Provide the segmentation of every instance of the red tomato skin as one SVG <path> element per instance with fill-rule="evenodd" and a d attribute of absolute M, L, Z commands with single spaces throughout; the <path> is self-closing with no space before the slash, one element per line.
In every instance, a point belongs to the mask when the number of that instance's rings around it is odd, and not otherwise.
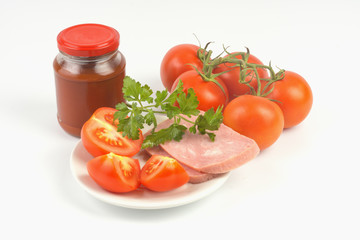
<path fill-rule="evenodd" d="M 187 173 L 184 169 L 176 160 L 171 158 L 170 163 L 169 160 L 170 158 L 158 155 L 153 155 L 146 163 L 143 167 L 141 171 L 140 178 L 142 184 L 147 188 L 153 191 L 160 192 L 169 191 L 177 188 L 185 184 L 189 181 L 189 177 Z M 154 173 L 150 175 L 146 172 L 149 168 L 151 164 L 160 159 L 165 160 L 163 164 L 167 166 L 155 168 Z"/>
<path fill-rule="evenodd" d="M 208 82 L 204 81 L 197 71 L 193 70 L 182 73 L 176 80 L 171 90 L 171 93 L 175 89 L 181 79 L 183 83 L 183 88 L 186 93 L 189 88 L 193 89 L 196 95 L 199 102 L 198 109 L 201 110 L 206 111 L 212 108 L 215 110 L 220 106 L 226 106 L 228 102 L 228 90 L 225 84 L 219 78 L 215 78 L 221 85 L 225 92 L 225 94 L 222 90 L 218 85 L 213 82 Z"/>
<path fill-rule="evenodd" d="M 284 118 L 281 110 L 278 105 L 265 98 L 251 95 L 243 95 L 236 98 L 229 103 L 225 109 L 223 115 L 223 123 L 239 133 L 253 139 L 258 145 L 261 151 L 271 146 L 281 135 L 284 125 Z"/>
<path fill-rule="evenodd" d="M 143 140 L 143 136 L 140 130 L 140 136 L 138 140 L 132 140 L 125 137 L 121 137 L 121 133 L 116 133 L 122 139 L 124 147 L 123 148 L 110 146 L 110 145 L 105 143 L 101 143 L 94 133 L 97 127 L 97 121 L 92 120 L 95 118 L 105 122 L 111 123 L 112 120 L 105 120 L 106 116 L 112 116 L 117 110 L 113 108 L 103 107 L 98 109 L 94 112 L 92 116 L 83 126 L 81 130 L 81 139 L 83 144 L 85 148 L 91 155 L 95 157 L 103 155 L 112 152 L 116 154 L 130 157 L 133 156 L 140 151 Z M 116 127 L 115 125 L 113 131 L 116 132 Z"/>
<path fill-rule="evenodd" d="M 283 79 L 276 82 L 272 84 L 269 88 L 270 89 L 274 86 L 274 90 L 266 97 L 272 99 L 279 101 L 280 102 L 276 102 L 283 112 L 285 121 L 284 128 L 290 128 L 297 125 L 303 121 L 308 115 L 312 107 L 313 101 L 313 96 L 312 91 L 309 85 L 305 79 L 297 73 L 289 71 L 285 71 L 285 75 Z"/>
<path fill-rule="evenodd" d="M 131 159 L 132 163 L 131 165 L 133 169 L 132 175 L 133 173 L 132 179 L 125 183 L 119 175 L 119 171 L 116 169 L 115 164 L 119 164 L 111 157 L 108 156 L 112 154 L 108 154 L 99 156 L 91 160 L 87 163 L 87 169 L 90 176 L 99 186 L 108 191 L 116 193 L 121 193 L 128 192 L 132 191 L 136 189 L 140 186 L 140 165 L 138 159 Z M 112 153 L 113 157 L 119 157 L 114 155 Z"/>
<path fill-rule="evenodd" d="M 91 155 L 95 157 L 103 155 L 109 153 L 109 152 L 95 144 L 94 142 L 90 140 L 90 137 L 87 137 L 86 129 L 88 129 L 88 125 L 91 123 L 88 121 L 83 125 L 81 132 L 81 136 L 82 142 L 85 148 Z"/>
<path fill-rule="evenodd" d="M 160 72 L 161 79 L 164 86 L 170 92 L 173 84 L 180 74 L 190 70 L 194 70 L 194 67 L 188 64 L 192 64 L 200 70 L 202 69 L 203 65 L 201 61 L 197 56 L 197 52 L 199 48 L 198 46 L 191 44 L 180 44 L 170 49 L 165 55 L 161 63 Z"/>
<path fill-rule="evenodd" d="M 230 101 L 238 96 L 250 93 L 250 88 L 244 84 L 239 83 L 240 67 L 230 68 L 236 64 L 230 63 L 224 63 L 215 68 L 213 72 L 218 73 L 226 71 L 232 69 L 232 70 L 221 75 L 219 77 L 225 84 L 229 91 L 229 95 Z M 245 81 L 249 81 L 251 80 L 250 84 L 256 91 L 258 86 L 258 85 L 254 71 L 249 71 L 250 75 L 246 77 Z M 261 68 L 257 68 L 257 73 L 258 71 L 259 78 L 268 78 L 269 76 L 267 70 Z M 260 64 L 263 65 L 263 63 L 255 56 L 250 54 L 248 59 L 248 63 Z M 235 57 L 238 59 L 242 59 L 241 54 Z"/>

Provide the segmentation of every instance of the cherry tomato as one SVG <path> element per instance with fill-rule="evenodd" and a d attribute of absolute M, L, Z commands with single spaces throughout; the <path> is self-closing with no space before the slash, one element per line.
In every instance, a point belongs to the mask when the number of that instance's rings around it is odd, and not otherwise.
<path fill-rule="evenodd" d="M 113 115 L 118 110 L 111 108 L 103 107 L 96 110 L 89 120 L 83 125 L 81 132 L 81 138 L 84 146 L 89 153 L 95 157 L 106 154 L 112 152 L 119 155 L 126 156 L 132 156 L 139 152 L 143 141 L 143 136 L 140 131 L 140 138 L 137 140 L 132 140 L 122 136 L 122 132 L 117 132 L 117 128 L 116 123 L 113 122 Z"/>
<path fill-rule="evenodd" d="M 269 89 L 274 88 L 272 92 L 266 98 L 273 99 L 280 102 L 276 102 L 283 112 L 285 124 L 284 125 L 285 128 L 289 128 L 297 125 L 303 121 L 306 118 L 310 111 L 312 106 L 313 100 L 312 90 L 306 80 L 298 74 L 290 71 L 285 71 L 285 75 L 283 79 L 276 82 L 269 86 Z"/>
<path fill-rule="evenodd" d="M 111 153 L 105 155 L 99 156 L 91 160 L 87 164 L 87 169 L 90 176 L 97 184 L 106 190 L 117 193 L 128 192 L 132 191 L 136 189 L 140 186 L 140 165 L 138 160 L 127 157 L 121 156 Z"/>
<path fill-rule="evenodd" d="M 261 150 L 262 150 L 270 146 L 278 139 L 282 132 L 284 125 L 284 118 L 281 110 L 279 106 L 273 102 L 265 98 L 251 95 L 242 95 L 231 101 L 226 107 L 223 114 L 223 123 L 239 133 L 255 140 Z"/>
<path fill-rule="evenodd" d="M 175 159 L 168 157 L 157 155 L 153 155 L 146 163 L 143 167 L 140 175 L 141 183 L 146 187 L 151 190 L 160 192 L 167 191 L 177 188 L 185 184 L 189 181 L 189 177 L 187 173 L 184 169 Z"/>
<path fill-rule="evenodd" d="M 203 80 L 202 76 L 195 70 L 191 70 L 183 73 L 175 81 L 171 91 L 175 89 L 181 79 L 183 83 L 183 88 L 186 93 L 188 88 L 192 88 L 196 95 L 199 102 L 198 109 L 201 110 L 206 111 L 213 107 L 215 111 L 221 105 L 225 106 L 228 102 L 228 90 L 226 86 L 221 79 L 217 78 L 214 79 L 222 86 L 223 90 L 215 83 L 213 82 Z"/>
<path fill-rule="evenodd" d="M 230 101 L 236 97 L 242 95 L 246 94 L 250 92 L 250 88 L 244 84 L 239 83 L 240 71 L 240 67 L 232 67 L 236 64 L 232 63 L 225 63 L 220 65 L 212 71 L 215 73 L 218 73 L 230 70 L 230 71 L 223 74 L 218 77 L 223 80 L 229 91 L 229 95 Z M 252 70 L 250 70 L 246 73 L 249 74 L 245 79 L 246 82 L 250 81 L 250 85 L 256 90 L 257 90 L 258 85 L 255 72 Z M 258 71 L 259 78 L 267 78 L 269 77 L 266 69 L 261 68 L 257 68 L 257 73 Z M 261 61 L 253 55 L 250 54 L 248 58 L 248 63 L 260 64 L 263 65 Z M 239 55 L 235 58 L 242 59 L 242 55 Z"/>
<path fill-rule="evenodd" d="M 189 63 L 193 65 L 199 69 L 203 69 L 203 64 L 197 56 L 197 52 L 199 48 L 198 46 L 191 44 L 182 44 L 174 47 L 169 50 L 164 57 L 161 64 L 161 68 L 160 73 L 162 82 L 166 89 L 170 91 L 172 87 L 174 82 L 178 77 L 181 74 L 187 71 L 195 69 Z"/>

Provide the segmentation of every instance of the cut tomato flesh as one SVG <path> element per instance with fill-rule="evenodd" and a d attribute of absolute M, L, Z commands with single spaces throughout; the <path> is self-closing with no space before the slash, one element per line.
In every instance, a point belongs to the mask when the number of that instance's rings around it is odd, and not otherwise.
<path fill-rule="evenodd" d="M 105 189 L 109 191 L 119 193 L 132 191 L 136 189 L 140 186 L 140 165 L 138 160 L 127 157 L 120 156 L 113 153 L 108 154 L 99 156 L 91 160 L 87 164 L 87 169 L 91 178 L 98 184 Z"/>
<path fill-rule="evenodd" d="M 165 164 L 162 164 L 165 162 L 159 158 L 158 158 L 153 161 L 149 162 L 149 164 L 147 165 L 145 170 L 144 170 L 147 175 L 151 175 L 156 170 L 161 170 L 159 169 L 161 165 L 162 165 L 163 168 Z"/>
<path fill-rule="evenodd" d="M 99 140 L 105 144 L 108 144 L 112 146 L 121 147 L 130 147 L 129 141 L 125 140 L 121 133 L 120 133 L 116 131 L 116 127 L 112 124 L 112 119 L 110 119 L 110 123 L 107 121 L 105 122 L 93 116 L 92 120 L 96 121 L 100 126 L 101 127 L 96 128 L 94 132 L 94 134 Z M 106 118 L 107 114 L 106 116 L 105 114 L 105 120 Z"/>
<path fill-rule="evenodd" d="M 105 128 L 97 128 L 95 131 L 95 135 L 102 141 L 112 146 L 121 146 L 125 145 L 124 141 L 116 134 L 112 131 L 110 131 Z"/>
<path fill-rule="evenodd" d="M 133 178 L 134 167 L 132 166 L 129 158 L 116 155 L 112 153 L 108 154 L 113 156 L 113 160 L 114 166 L 116 170 L 118 175 L 123 181 L 127 181 L 132 178 Z"/>
<path fill-rule="evenodd" d="M 117 109 L 105 108 L 99 108 L 92 116 L 84 125 L 82 131 L 82 140 L 84 145 L 88 152 L 94 156 L 98 156 L 112 152 L 119 155 L 126 156 L 132 156 L 139 152 L 141 148 L 143 137 L 140 130 L 140 138 L 136 140 L 129 139 L 126 137 L 122 136 L 122 133 L 117 131 L 116 121 L 113 120 L 113 116 Z"/>
<path fill-rule="evenodd" d="M 158 155 L 153 155 L 145 164 L 141 172 L 141 180 L 142 184 L 151 190 L 156 191 L 167 191 L 181 186 L 188 182 L 189 178 L 188 174 L 186 172 L 182 166 L 174 159 L 169 157 Z"/>

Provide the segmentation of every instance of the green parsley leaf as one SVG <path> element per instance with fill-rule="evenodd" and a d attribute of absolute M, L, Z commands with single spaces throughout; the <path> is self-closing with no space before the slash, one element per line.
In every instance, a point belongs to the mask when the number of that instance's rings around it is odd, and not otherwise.
<path fill-rule="evenodd" d="M 176 124 L 171 124 L 168 128 L 162 129 L 157 132 L 152 133 L 152 134 L 147 136 L 144 141 L 141 148 L 145 148 L 157 146 L 157 145 L 165 143 L 167 141 L 176 140 L 174 141 L 179 141 L 181 140 L 183 135 L 184 135 L 187 128 L 185 126 Z"/>
<path fill-rule="evenodd" d="M 181 80 L 180 80 L 177 86 L 174 90 L 168 97 L 168 98 L 164 100 L 164 103 L 167 104 L 174 105 L 177 99 L 179 94 L 183 92 L 183 84 Z"/>
<path fill-rule="evenodd" d="M 114 113 L 114 120 L 117 119 L 121 120 L 126 118 L 130 112 L 130 110 L 126 104 L 124 103 L 120 103 L 116 105 L 116 108 L 118 111 Z"/>
<path fill-rule="evenodd" d="M 148 85 L 141 86 L 141 84 L 133 79 L 127 76 L 124 79 L 123 89 L 122 90 L 124 95 L 124 99 L 128 101 L 134 101 L 143 102 L 145 101 L 149 103 L 149 104 L 153 102 L 153 98 L 149 96 L 151 96 L 153 92 Z"/>
<path fill-rule="evenodd" d="M 178 96 L 177 102 L 178 102 L 181 113 L 189 117 L 198 115 L 200 112 L 197 108 L 198 104 L 199 106 L 199 101 L 198 101 L 194 91 L 191 87 L 189 90 L 188 88 L 187 94 L 184 92 L 180 93 Z"/>
<path fill-rule="evenodd" d="M 207 130 L 213 131 L 218 130 L 223 119 L 222 111 L 222 107 L 219 107 L 215 112 L 213 108 L 212 108 L 205 112 L 204 115 L 199 115 L 195 122 L 195 123 L 200 134 L 207 134 L 210 138 L 213 142 L 216 136 L 212 133 L 208 132 Z"/>
<path fill-rule="evenodd" d="M 215 137 L 216 135 L 214 133 L 210 132 L 206 132 L 206 133 L 209 137 L 211 141 L 215 141 Z"/>
<path fill-rule="evenodd" d="M 168 103 L 161 105 L 161 109 L 165 111 L 165 113 L 169 119 L 173 119 L 173 118 L 181 113 L 181 110 L 177 107 L 172 104 Z"/>
<path fill-rule="evenodd" d="M 196 134 L 196 125 L 191 126 L 188 130 L 190 130 L 188 131 L 194 134 Z"/>
<path fill-rule="evenodd" d="M 159 107 L 166 98 L 168 95 L 168 94 L 167 90 L 162 90 L 164 91 L 157 91 L 156 94 L 155 103 L 155 107 Z"/>
<path fill-rule="evenodd" d="M 130 111 L 131 113 L 129 117 L 122 117 L 124 113 L 119 112 L 119 116 L 123 118 L 116 118 L 119 120 L 118 126 L 118 130 L 120 133 L 121 131 L 123 136 L 127 136 L 132 139 L 136 140 L 139 139 L 140 133 L 140 129 L 144 128 L 144 122 L 145 122 L 144 118 L 141 114 L 141 111 L 137 108 L 137 104 L 133 102 L 132 106 L 132 110 Z M 116 116 L 117 117 L 116 112 L 114 115 L 114 120 Z"/>
<path fill-rule="evenodd" d="M 153 124 L 154 125 L 153 129 L 154 131 L 157 126 L 157 123 L 155 115 L 152 109 L 149 109 L 149 112 L 145 115 L 144 119 L 146 124 L 150 126 L 151 125 Z"/>

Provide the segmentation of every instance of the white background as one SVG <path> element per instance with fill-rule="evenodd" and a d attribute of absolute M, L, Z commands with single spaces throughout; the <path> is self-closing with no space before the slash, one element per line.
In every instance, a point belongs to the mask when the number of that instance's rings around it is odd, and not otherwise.
<path fill-rule="evenodd" d="M 179 239 L 360 239 L 360 174 L 359 139 L 360 127 L 359 108 L 360 0 L 294 1 L 210 1 L 103 1 L 0 1 L 0 101 L 1 107 L 0 212 L 1 225 L 0 239 L 74 239 L 79 236 L 83 239 L 144 239 L 153 237 Z M 307 79 L 313 90 L 314 102 L 312 112 L 301 125 L 285 131 L 274 145 L 260 154 L 256 159 L 234 171 L 223 187 L 205 199 L 182 207 L 160 210 L 134 210 L 108 205 L 92 197 L 79 186 L 71 175 L 69 164 L 70 153 L 79 139 L 67 135 L 58 125 L 56 117 L 56 105 L 52 61 L 57 53 L 56 36 L 63 29 L 72 25 L 89 22 L 100 23 L 115 27 L 121 34 L 120 51 L 127 57 L 127 74 L 157 90 L 162 88 L 159 72 L 161 59 L 170 47 L 183 43 L 197 44 L 194 34 L 204 43 L 214 40 L 213 49 L 219 52 L 223 43 L 235 51 L 249 47 L 252 53 L 266 63 L 271 60 L 274 65 L 297 72 Z"/>

